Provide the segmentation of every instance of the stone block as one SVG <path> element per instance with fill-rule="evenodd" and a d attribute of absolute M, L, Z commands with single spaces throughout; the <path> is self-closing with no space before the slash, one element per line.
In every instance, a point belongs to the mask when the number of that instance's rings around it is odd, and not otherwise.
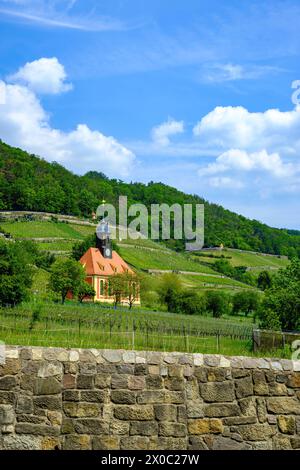
<path fill-rule="evenodd" d="M 264 441 L 271 437 L 276 433 L 276 430 L 275 426 L 271 426 L 267 424 L 249 424 L 245 425 L 239 425 L 237 429 L 237 431 L 245 441 Z"/>
<path fill-rule="evenodd" d="M 91 448 L 91 440 L 90 436 L 86 435 L 67 435 L 63 444 L 63 450 L 90 450 Z"/>
<path fill-rule="evenodd" d="M 107 391 L 99 390 L 85 390 L 80 392 L 80 397 L 81 401 L 87 402 L 91 402 L 104 403 L 108 400 L 108 393 Z"/>
<path fill-rule="evenodd" d="M 166 450 L 170 451 L 175 450 L 173 451 L 186 450 L 187 448 L 187 438 L 180 438 L 168 437 L 161 436 L 157 437 L 154 437 L 150 438 L 149 449 L 154 450 Z"/>
<path fill-rule="evenodd" d="M 200 393 L 205 402 L 229 402 L 235 400 L 234 388 L 233 383 L 228 381 L 229 382 L 224 382 L 220 383 L 218 382 L 200 383 Z"/>
<path fill-rule="evenodd" d="M 61 443 L 59 438 L 51 437 L 43 437 L 41 441 L 41 450 L 60 450 L 61 446 Z"/>
<path fill-rule="evenodd" d="M 239 416 L 240 414 L 240 409 L 238 405 L 234 403 L 220 403 L 216 404 L 212 404 L 203 406 L 204 414 L 207 417 L 215 417 L 217 418 L 222 417 Z"/>
<path fill-rule="evenodd" d="M 130 422 L 122 421 L 117 420 L 113 419 L 110 424 L 110 434 L 113 435 L 127 435 L 129 434 Z"/>
<path fill-rule="evenodd" d="M 130 435 L 148 436 L 157 435 L 158 431 L 158 423 L 154 421 L 134 421 L 130 423 Z"/>
<path fill-rule="evenodd" d="M 21 361 L 18 359 L 13 359 L 5 357 L 5 363 L 0 365 L 0 377 L 2 377 L 8 375 L 17 375 L 21 368 Z"/>
<path fill-rule="evenodd" d="M 188 450 L 208 450 L 208 448 L 202 437 L 196 436 L 191 436 L 189 439 Z"/>
<path fill-rule="evenodd" d="M 16 398 L 17 396 L 14 392 L 10 391 L 0 391 L 0 404 L 13 404 L 16 402 Z"/>
<path fill-rule="evenodd" d="M 291 416 L 287 416 L 281 415 L 277 417 L 278 426 L 280 431 L 284 434 L 294 434 L 295 432 L 296 427 L 295 424 L 295 417 Z"/>
<path fill-rule="evenodd" d="M 112 390 L 111 393 L 111 400 L 113 403 L 124 404 L 128 404 L 128 405 L 137 403 L 136 402 L 136 397 L 135 392 L 127 390 Z"/>
<path fill-rule="evenodd" d="M 294 372 L 288 376 L 288 384 L 287 382 L 288 387 L 295 388 L 300 388 L 300 373 L 296 373 Z"/>
<path fill-rule="evenodd" d="M 64 401 L 72 401 L 79 402 L 80 400 L 80 391 L 78 390 L 64 390 L 62 396 Z"/>
<path fill-rule="evenodd" d="M 155 390 L 153 391 L 144 391 L 137 395 L 137 403 L 142 404 L 163 403 L 165 402 L 165 395 L 166 397 L 165 391 L 159 390 Z"/>
<path fill-rule="evenodd" d="M 128 376 L 126 375 L 113 375 L 111 378 L 111 388 L 114 389 L 124 389 L 128 388 Z"/>
<path fill-rule="evenodd" d="M 39 437 L 26 435 L 9 435 L 11 436 L 7 436 L 3 437 L 3 449 L 6 450 L 40 450 L 41 446 L 41 440 Z"/>
<path fill-rule="evenodd" d="M 7 391 L 12 390 L 16 387 L 17 383 L 17 380 L 15 376 L 3 376 L 5 377 L 0 377 L 0 390 L 4 390 Z"/>
<path fill-rule="evenodd" d="M 162 389 L 163 387 L 163 380 L 161 376 L 157 375 L 148 375 L 150 376 L 146 376 L 146 388 L 151 390 L 156 389 Z"/>
<path fill-rule="evenodd" d="M 63 372 L 63 366 L 61 362 L 55 361 L 57 362 L 46 362 L 42 363 L 38 370 L 37 376 L 43 378 L 58 376 L 60 376 Z"/>
<path fill-rule="evenodd" d="M 96 363 L 93 363 L 85 362 L 83 363 L 79 363 L 79 373 L 83 375 L 95 375 L 97 371 L 97 367 Z"/>
<path fill-rule="evenodd" d="M 104 351 L 103 351 L 102 355 L 105 360 L 110 363 L 118 363 L 122 361 L 122 352 L 117 350 L 106 350 Z M 123 354 L 125 354 L 124 352 Z"/>
<path fill-rule="evenodd" d="M 202 434 L 218 434 L 223 432 L 223 425 L 221 420 L 216 418 L 210 418 L 212 419 L 204 418 L 202 419 L 197 419 L 189 420 L 188 423 L 188 428 L 189 434 L 201 435 Z"/>
<path fill-rule="evenodd" d="M 253 395 L 253 387 L 252 378 L 250 377 L 244 377 L 246 378 L 242 378 L 235 381 L 235 385 L 236 397 L 238 398 L 242 398 Z"/>
<path fill-rule="evenodd" d="M 267 399 L 267 408 L 269 412 L 277 414 L 293 414 L 300 415 L 300 402 L 296 398 L 290 397 L 272 397 Z"/>
<path fill-rule="evenodd" d="M 130 375 L 128 378 L 128 388 L 131 390 L 142 390 L 145 388 L 146 384 L 145 377 L 143 376 L 138 376 Z"/>
<path fill-rule="evenodd" d="M 115 406 L 114 410 L 114 414 L 115 418 L 122 420 L 131 420 L 133 421 L 138 420 L 145 421 L 154 419 L 154 411 L 153 406 L 149 405 L 132 406 L 126 405 L 118 405 L 120 406 Z"/>
<path fill-rule="evenodd" d="M 15 426 L 15 432 L 18 434 L 27 434 L 41 436 L 58 436 L 60 432 L 60 428 L 57 426 L 52 426 L 43 424 L 21 423 L 17 423 Z"/>
<path fill-rule="evenodd" d="M 211 450 L 216 450 L 227 451 L 236 450 L 249 450 L 250 446 L 245 443 L 237 441 L 228 437 L 217 436 L 213 438 Z"/>
<path fill-rule="evenodd" d="M 75 422 L 73 423 L 74 427 L 76 433 L 81 434 L 94 435 L 105 434 L 109 434 L 109 423 L 99 419 L 89 418 L 79 418 L 73 421 Z"/>
<path fill-rule="evenodd" d="M 204 416 L 204 405 L 202 401 L 189 401 L 186 407 L 186 413 L 188 418 L 200 418 Z"/>
<path fill-rule="evenodd" d="M 100 436 L 94 436 L 92 440 L 92 449 L 95 450 L 118 450 L 120 447 L 120 438 L 115 436 L 104 436 L 98 437 Z"/>
<path fill-rule="evenodd" d="M 121 450 L 132 450 L 136 451 L 139 450 L 147 450 L 149 447 L 149 441 L 147 437 L 135 436 L 131 436 L 129 437 L 125 437 L 121 438 L 120 447 Z"/>
<path fill-rule="evenodd" d="M 71 374 L 64 374 L 63 379 L 63 388 L 66 389 L 73 389 L 75 388 L 76 380 L 76 376 Z"/>
<path fill-rule="evenodd" d="M 81 375 L 81 374 L 77 376 L 77 388 L 80 389 L 93 389 L 94 385 L 94 376 L 90 375 Z"/>
<path fill-rule="evenodd" d="M 28 395 L 23 395 L 19 394 L 17 397 L 16 412 L 19 413 L 29 414 L 33 412 L 33 402 L 32 397 L 26 396 Z"/>
<path fill-rule="evenodd" d="M 95 388 L 103 389 L 110 388 L 111 384 L 111 376 L 107 374 L 102 374 L 100 375 L 96 375 L 95 380 Z"/>
<path fill-rule="evenodd" d="M 65 402 L 63 405 L 64 413 L 65 411 L 66 416 L 71 417 L 77 418 L 86 417 L 101 417 L 101 412 L 102 410 L 100 405 L 95 403 L 81 403 L 69 402 Z"/>
<path fill-rule="evenodd" d="M 159 405 L 155 405 L 154 407 L 154 411 L 156 420 L 161 421 L 167 421 L 169 422 L 176 421 L 177 417 L 177 407 L 174 405 L 165 404 L 161 404 Z"/>
<path fill-rule="evenodd" d="M 55 378 L 53 377 L 49 377 L 47 378 L 37 378 L 35 382 L 35 384 L 34 391 L 35 395 L 50 395 L 57 394 L 61 392 L 62 387 L 61 383 Z"/>
<path fill-rule="evenodd" d="M 13 424 L 15 416 L 15 414 L 13 406 L 8 404 L 3 404 L 1 405 L 0 406 L 0 425 L 4 425 Z"/>
<path fill-rule="evenodd" d="M 161 422 L 159 425 L 159 436 L 168 437 L 185 437 L 187 433 L 187 429 L 185 424 L 181 423 L 167 422 Z"/>
<path fill-rule="evenodd" d="M 35 413 L 38 413 L 39 410 L 52 410 L 56 411 L 57 410 L 61 410 L 62 405 L 62 401 L 60 396 L 39 396 L 33 398 L 33 402 Z"/>

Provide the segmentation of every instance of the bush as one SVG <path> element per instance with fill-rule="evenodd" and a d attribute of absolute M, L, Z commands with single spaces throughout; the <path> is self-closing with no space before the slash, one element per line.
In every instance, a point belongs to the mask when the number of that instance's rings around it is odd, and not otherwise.
<path fill-rule="evenodd" d="M 20 303 L 23 301 L 28 299 L 29 295 L 29 290 L 32 284 L 33 276 L 33 272 L 29 255 L 22 247 L 20 243 L 8 242 L 0 241 L 0 305 L 10 305 L 12 306 Z"/>
<path fill-rule="evenodd" d="M 253 291 L 248 291 L 244 290 L 246 291 L 241 291 L 236 293 L 233 297 L 233 304 L 232 313 L 235 314 L 243 313 L 247 316 L 251 313 L 255 313 L 257 310 L 259 306 L 259 298 L 257 293 Z"/>
<path fill-rule="evenodd" d="M 176 312 L 190 315 L 197 314 L 203 314 L 206 309 L 206 302 L 203 296 L 198 295 L 198 293 L 192 290 L 184 290 L 178 297 L 176 308 Z"/>
<path fill-rule="evenodd" d="M 293 330 L 300 329 L 300 260 L 294 259 L 291 264 L 274 275 L 273 280 L 272 287 L 266 290 L 264 299 L 260 313 L 260 320 L 265 323 L 265 316 L 271 315 L 267 311 L 272 311 L 275 317 L 279 319 L 280 325 L 282 330 Z"/>
<path fill-rule="evenodd" d="M 68 293 L 72 293 L 73 297 L 77 295 L 79 289 L 82 285 L 85 280 L 86 274 L 82 265 L 78 262 L 74 260 L 70 259 L 58 259 L 51 268 L 51 271 L 49 285 L 50 289 L 61 297 L 61 302 L 64 303 Z"/>
<path fill-rule="evenodd" d="M 211 313 L 213 317 L 218 318 L 225 314 L 229 313 L 230 309 L 229 304 L 229 299 L 227 295 L 221 292 L 215 291 L 207 291 L 206 294 L 206 305 L 207 311 Z"/>
<path fill-rule="evenodd" d="M 260 319 L 259 326 L 260 328 L 265 329 L 276 331 L 281 330 L 281 323 L 280 318 L 277 312 L 275 312 L 270 309 L 266 308 L 265 310 L 263 307 L 259 313 L 259 317 Z"/>
<path fill-rule="evenodd" d="M 260 289 L 265 290 L 271 287 L 272 283 L 272 279 L 270 273 L 267 271 L 261 271 L 258 277 L 257 284 L 257 285 Z"/>

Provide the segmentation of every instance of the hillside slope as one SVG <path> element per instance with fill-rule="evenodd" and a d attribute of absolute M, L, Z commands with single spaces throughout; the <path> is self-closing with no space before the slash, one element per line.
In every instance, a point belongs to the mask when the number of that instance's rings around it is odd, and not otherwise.
<path fill-rule="evenodd" d="M 218 205 L 209 203 L 196 195 L 189 195 L 161 183 L 150 183 L 146 185 L 141 183 L 125 183 L 119 180 L 109 179 L 101 173 L 95 172 L 89 172 L 84 176 L 75 175 L 57 163 L 49 163 L 42 159 L 16 148 L 11 147 L 0 141 L 0 210 L 24 210 L 43 211 L 66 214 L 89 216 L 103 198 L 108 202 L 117 204 L 119 195 L 127 195 L 129 204 L 138 202 L 145 204 L 150 210 L 150 205 L 154 203 L 180 204 L 191 203 L 195 204 L 205 203 L 205 246 L 213 246 L 223 244 L 227 247 L 293 256 L 300 256 L 300 236 L 297 232 L 272 228 L 255 220 L 251 220 L 225 209 Z M 171 248 L 182 250 L 184 246 L 184 242 L 171 240 L 168 244 Z"/>

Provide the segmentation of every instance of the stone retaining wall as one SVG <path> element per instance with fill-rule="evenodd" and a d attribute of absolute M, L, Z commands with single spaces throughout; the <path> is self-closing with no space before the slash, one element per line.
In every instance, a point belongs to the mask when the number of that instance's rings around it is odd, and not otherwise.
<path fill-rule="evenodd" d="M 217 356 L 212 355 L 145 352 L 110 350 L 71 350 L 52 348 L 18 347 L 7 347 L 5 364 L 0 365 L 0 449 L 122 449 L 165 449 L 169 450 L 202 449 L 300 449 L 300 361 Z"/>

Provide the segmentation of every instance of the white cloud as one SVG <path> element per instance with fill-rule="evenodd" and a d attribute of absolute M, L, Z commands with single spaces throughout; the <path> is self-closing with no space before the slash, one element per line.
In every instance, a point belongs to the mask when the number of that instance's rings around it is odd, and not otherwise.
<path fill-rule="evenodd" d="M 245 172 L 262 171 L 271 174 L 272 176 L 280 178 L 292 176 L 300 167 L 297 165 L 290 163 L 283 163 L 281 157 L 276 153 L 268 154 L 265 149 L 259 152 L 249 153 L 243 150 L 237 149 L 230 149 L 229 151 L 225 152 L 218 157 L 215 162 L 208 165 L 205 170 L 199 170 L 203 174 L 215 174 L 222 173 L 234 170 L 241 172 Z"/>
<path fill-rule="evenodd" d="M 184 132 L 184 121 L 178 121 L 169 118 L 169 120 L 153 128 L 151 134 L 153 141 L 160 146 L 167 146 L 171 143 L 169 137 L 173 135 L 180 134 Z"/>
<path fill-rule="evenodd" d="M 300 106 L 292 110 L 283 112 L 277 109 L 270 109 L 263 112 L 252 113 L 243 107 L 217 107 L 201 119 L 192 130 L 202 149 L 218 152 L 216 159 L 211 163 L 205 166 L 201 166 L 198 173 L 201 179 L 212 187 L 235 188 L 228 180 L 237 181 L 246 188 L 256 191 L 263 197 L 270 196 L 274 193 L 285 192 L 285 193 L 299 191 L 300 175 Z"/>
<path fill-rule="evenodd" d="M 223 64 L 217 63 L 208 63 L 203 66 L 203 70 L 201 74 L 202 79 L 207 82 L 219 83 L 220 82 L 226 82 L 242 80 L 254 80 L 266 75 L 282 72 L 284 70 L 278 67 L 262 65 L 247 65 L 249 64 L 244 65 L 228 63 Z"/>
<path fill-rule="evenodd" d="M 20 147 L 30 152 L 41 156 L 50 161 L 57 161 L 73 171 L 81 174 L 91 169 L 102 171 L 110 176 L 117 176 L 124 177 L 129 174 L 135 158 L 134 154 L 114 138 L 106 136 L 97 130 L 92 130 L 85 124 L 79 124 L 72 132 L 66 132 L 51 127 L 49 117 L 34 92 L 27 87 L 17 84 L 8 84 L 4 82 L 0 82 L 5 91 L 6 103 L 0 106 L 0 138 L 11 145 Z"/>
<path fill-rule="evenodd" d="M 51 58 L 43 58 L 30 62 L 28 62 L 14 74 L 8 77 L 9 81 L 26 85 L 29 88 L 37 93 L 48 94 L 57 94 L 68 91 L 72 89 L 72 84 L 66 83 L 67 75 L 63 66 L 56 57 Z"/>
<path fill-rule="evenodd" d="M 264 112 L 259 112 L 253 113 L 241 106 L 235 107 L 217 107 L 201 119 L 194 128 L 194 135 L 199 138 L 202 144 L 219 150 L 226 149 L 237 148 L 244 149 L 248 151 L 259 151 L 264 148 L 269 152 L 275 152 L 293 155 L 299 154 L 300 148 L 300 107 L 297 107 L 293 110 L 283 112 L 277 109 L 270 109 Z"/>
<path fill-rule="evenodd" d="M 118 19 L 96 15 L 95 10 L 89 10 L 84 14 L 76 15 L 72 10 L 77 1 L 71 0 L 0 0 L 0 13 L 9 19 L 35 24 L 39 26 L 58 28 L 71 29 L 81 31 L 101 32 L 102 31 L 121 31 L 128 28 Z M 6 4 L 13 4 L 8 9 Z"/>
<path fill-rule="evenodd" d="M 236 179 L 226 176 L 216 176 L 218 177 L 213 177 L 209 178 L 208 182 L 211 187 L 215 188 L 219 188 L 240 189 L 244 187 L 244 184 L 240 181 Z"/>

